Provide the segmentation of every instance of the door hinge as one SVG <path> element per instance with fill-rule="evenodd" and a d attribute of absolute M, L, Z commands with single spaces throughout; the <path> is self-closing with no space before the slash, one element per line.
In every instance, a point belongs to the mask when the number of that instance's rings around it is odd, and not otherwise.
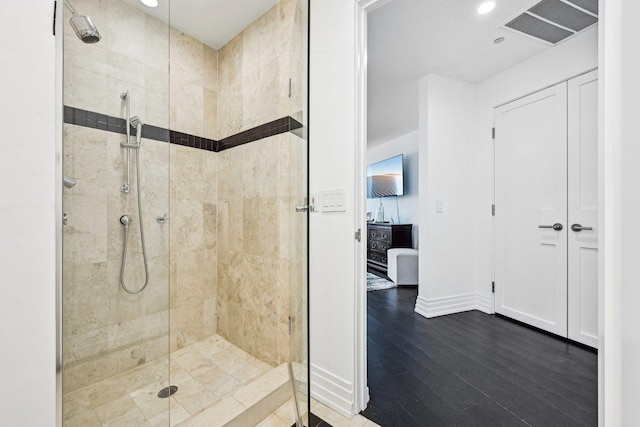
<path fill-rule="evenodd" d="M 53 31 L 53 36 L 56 36 L 56 27 L 57 9 L 57 1 L 54 1 L 53 16 L 53 21 L 52 25 Z"/>
<path fill-rule="evenodd" d="M 289 82 L 289 92 L 288 97 L 291 98 L 292 94 L 292 80 L 290 77 Z"/>
<path fill-rule="evenodd" d="M 496 135 L 496 129 L 494 126 L 492 129 L 492 139 L 496 140 L 495 139 Z"/>
<path fill-rule="evenodd" d="M 361 229 L 358 229 L 355 233 L 354 238 L 359 242 L 361 242 Z"/>
<path fill-rule="evenodd" d="M 491 208 L 492 216 L 495 216 L 495 204 L 492 204 L 492 210 Z"/>
<path fill-rule="evenodd" d="M 492 293 L 495 293 L 495 283 L 496 282 L 492 281 Z"/>
<path fill-rule="evenodd" d="M 292 317 L 290 316 L 288 317 L 289 329 L 289 335 L 292 335 L 293 331 L 293 321 L 294 321 Z"/>

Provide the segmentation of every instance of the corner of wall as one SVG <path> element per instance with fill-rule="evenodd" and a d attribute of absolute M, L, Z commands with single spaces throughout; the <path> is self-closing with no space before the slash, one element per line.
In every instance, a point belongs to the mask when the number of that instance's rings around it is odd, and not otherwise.
<path fill-rule="evenodd" d="M 312 389 L 311 387 L 311 397 L 331 408 L 343 415 L 350 418 L 356 413 L 355 402 L 355 396 L 353 384 L 311 363 L 310 368 Z"/>
<path fill-rule="evenodd" d="M 448 297 L 430 299 L 419 296 L 417 297 L 414 311 L 426 318 L 431 318 L 473 310 L 477 310 L 487 314 L 493 314 L 493 306 L 491 298 L 475 293 L 464 294 Z"/>
<path fill-rule="evenodd" d="M 493 302 L 492 298 L 476 293 L 476 309 L 484 313 L 489 314 L 494 314 L 493 306 Z"/>
<path fill-rule="evenodd" d="M 419 138 L 420 144 L 419 160 L 420 190 L 421 209 L 420 214 L 420 240 L 423 244 L 420 253 L 420 284 L 417 311 L 429 317 L 475 309 L 476 271 L 475 240 L 475 232 L 469 228 L 476 226 L 475 216 L 476 212 L 475 192 L 471 184 L 475 179 L 475 106 L 477 93 L 475 85 L 432 74 L 420 78 Z"/>
<path fill-rule="evenodd" d="M 438 298 L 427 298 L 420 296 L 417 297 L 415 308 L 415 312 L 427 318 L 431 318 L 440 316 L 468 311 L 476 309 L 476 295 L 472 293 L 464 294 Z"/>

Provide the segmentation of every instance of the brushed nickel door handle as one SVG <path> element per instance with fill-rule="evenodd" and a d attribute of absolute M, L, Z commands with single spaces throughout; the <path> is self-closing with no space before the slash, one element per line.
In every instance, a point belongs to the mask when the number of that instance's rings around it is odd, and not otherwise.
<path fill-rule="evenodd" d="M 570 227 L 572 231 L 577 232 L 584 230 L 593 230 L 593 228 L 591 227 L 584 227 L 580 225 L 582 224 L 574 224 Z"/>
<path fill-rule="evenodd" d="M 543 229 L 552 229 L 557 231 L 561 231 L 563 229 L 563 225 L 559 223 L 556 223 L 552 225 L 539 225 L 538 228 Z"/>

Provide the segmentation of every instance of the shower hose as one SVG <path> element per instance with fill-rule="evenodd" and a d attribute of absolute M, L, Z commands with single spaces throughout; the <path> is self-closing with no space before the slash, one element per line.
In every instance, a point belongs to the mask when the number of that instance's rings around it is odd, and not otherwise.
<path fill-rule="evenodd" d="M 125 226 L 125 235 L 123 249 L 122 261 L 120 275 L 120 285 L 124 291 L 130 294 L 137 294 L 142 292 L 147 287 L 149 280 L 149 275 L 147 258 L 143 223 L 142 218 L 140 182 L 140 145 L 138 142 L 138 146 L 136 149 L 136 182 L 137 196 L 138 212 L 143 258 L 144 261 L 145 277 L 144 285 L 138 290 L 132 290 L 127 287 L 125 281 L 125 267 L 127 258 L 127 254 L 129 235 L 129 217 L 125 214 L 119 221 Z"/>

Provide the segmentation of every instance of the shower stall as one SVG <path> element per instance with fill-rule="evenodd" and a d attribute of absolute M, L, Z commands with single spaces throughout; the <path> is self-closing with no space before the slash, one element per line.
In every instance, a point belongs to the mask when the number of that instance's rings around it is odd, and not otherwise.
<path fill-rule="evenodd" d="M 266 420 L 271 425 L 304 425 L 308 416 L 307 169 L 307 62 L 308 0 L 256 0 L 239 7 L 236 0 L 216 0 L 204 8 L 201 3 L 160 0 L 154 9 L 132 0 L 65 0 L 63 70 L 62 203 L 63 216 L 60 297 L 61 426 L 143 425 L 162 426 L 252 426 Z"/>

